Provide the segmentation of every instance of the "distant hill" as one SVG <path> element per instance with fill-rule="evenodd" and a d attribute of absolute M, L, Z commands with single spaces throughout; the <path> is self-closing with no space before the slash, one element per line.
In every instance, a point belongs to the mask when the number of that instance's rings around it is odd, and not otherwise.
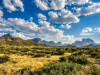
<path fill-rule="evenodd" d="M 11 45 L 24 46 L 47 46 L 45 45 L 36 43 L 31 40 L 24 40 L 18 37 L 19 38 L 13 37 L 13 36 L 9 34 L 6 34 L 0 37 L 0 45 Z"/>
<path fill-rule="evenodd" d="M 33 38 L 35 39 L 30 39 L 33 41 L 37 43 L 44 44 L 50 46 L 61 46 L 64 45 L 60 42 L 54 43 L 56 42 L 52 41 L 41 40 L 41 38 Z"/>
<path fill-rule="evenodd" d="M 9 34 L 6 34 L 2 36 L 1 35 L 0 39 L 6 39 L 17 40 L 23 40 L 21 38 L 17 37 L 13 37 L 13 36 Z"/>
<path fill-rule="evenodd" d="M 73 43 L 71 44 L 74 46 L 78 46 L 78 47 L 82 46 L 86 46 L 92 44 L 96 44 L 93 40 L 88 38 L 89 39 L 82 39 L 82 41 L 76 41 Z"/>
<path fill-rule="evenodd" d="M 94 44 L 90 44 L 86 46 L 84 47 L 100 47 L 100 45 Z"/>
<path fill-rule="evenodd" d="M 0 37 L 0 45 L 10 45 L 23 46 L 62 46 L 75 47 L 75 46 L 78 47 L 84 47 L 82 46 L 89 47 L 100 47 L 100 44 L 96 44 L 93 40 L 88 38 L 89 39 L 82 39 L 82 41 L 75 41 L 74 43 L 70 44 L 63 44 L 60 42 L 54 43 L 56 42 L 52 41 L 41 40 L 41 38 L 36 38 L 27 40 L 23 40 L 23 39 L 18 37 L 14 37 L 10 34 L 6 34 Z"/>

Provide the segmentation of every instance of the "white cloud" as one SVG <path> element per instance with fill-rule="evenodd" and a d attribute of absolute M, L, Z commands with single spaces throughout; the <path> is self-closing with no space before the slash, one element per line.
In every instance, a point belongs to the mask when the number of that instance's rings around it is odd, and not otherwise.
<path fill-rule="evenodd" d="M 51 9 L 55 10 L 59 10 L 64 9 L 66 5 L 71 5 L 75 4 L 78 5 L 82 5 L 87 3 L 91 4 L 93 2 L 90 0 L 35 0 L 35 3 L 37 6 L 38 7 L 42 10 L 51 10 Z"/>
<path fill-rule="evenodd" d="M 60 10 L 64 8 L 66 4 L 66 0 L 49 0 L 51 1 L 47 0 L 35 0 L 35 2 L 37 6 L 38 7 L 42 10 L 48 10 L 52 9 L 56 10 Z"/>
<path fill-rule="evenodd" d="M 35 0 L 35 2 L 37 6 L 38 7 L 42 10 L 49 10 L 48 4 L 47 1 L 43 0 Z"/>
<path fill-rule="evenodd" d="M 0 26 L 0 31 L 7 31 L 5 32 L 9 31 L 11 32 L 15 31 L 11 28 L 1 28 Z"/>
<path fill-rule="evenodd" d="M 8 18 L 8 23 L 9 21 L 8 25 L 13 26 L 14 26 L 16 30 L 26 33 L 34 33 L 38 31 L 38 27 L 35 23 L 27 21 L 23 20 L 25 19 L 15 18 Z"/>
<path fill-rule="evenodd" d="M 39 20 L 39 24 L 40 26 L 37 25 L 33 22 L 25 21 L 24 19 L 16 18 L 8 18 L 8 20 L 3 19 L 2 22 L 3 25 L 0 27 L 3 28 L 4 26 L 5 30 L 9 30 L 9 31 L 12 29 L 6 29 L 8 28 L 12 26 L 13 26 L 14 30 L 15 29 L 12 33 L 14 35 L 18 37 L 25 38 L 23 39 L 27 39 L 30 38 L 26 36 L 33 36 L 37 35 L 41 37 L 44 37 L 45 41 L 46 40 L 58 41 L 56 42 L 61 41 L 63 43 L 72 43 L 77 39 L 79 38 L 77 38 L 72 35 L 64 35 L 64 31 L 63 31 L 59 29 L 57 29 L 48 22 L 43 20 Z M 18 33 L 16 32 L 15 34 L 15 30 L 18 31 L 20 32 Z"/>
<path fill-rule="evenodd" d="M 50 4 L 51 8 L 52 9 L 56 10 L 60 10 L 64 8 L 66 4 L 66 0 L 52 0 Z"/>
<path fill-rule="evenodd" d="M 0 33 L 0 37 L 4 35 L 5 34 L 7 33 Z"/>
<path fill-rule="evenodd" d="M 100 13 L 100 3 L 93 3 L 89 6 L 87 7 L 77 8 L 73 8 L 77 11 L 76 12 L 75 14 L 79 16 L 84 15 L 86 16 L 89 15 L 97 13 Z"/>
<path fill-rule="evenodd" d="M 46 16 L 42 15 L 44 14 L 39 13 L 38 16 L 39 19 L 42 20 L 47 20 Z"/>
<path fill-rule="evenodd" d="M 93 34 L 93 29 L 89 27 L 87 27 L 83 29 L 80 35 L 93 35 L 94 33 Z"/>
<path fill-rule="evenodd" d="M 52 18 L 58 18 L 58 13 L 56 12 L 51 11 L 47 14 Z"/>
<path fill-rule="evenodd" d="M 61 12 L 57 12 L 59 13 L 55 12 L 52 11 L 48 13 L 50 17 L 50 22 L 58 24 L 66 24 L 75 23 L 79 22 L 79 20 L 77 16 L 76 16 L 72 13 L 70 13 L 72 12 L 64 9 L 62 9 Z"/>
<path fill-rule="evenodd" d="M 17 7 L 19 7 L 23 13 L 24 11 L 23 5 L 24 6 L 21 0 L 3 0 L 3 1 L 5 8 L 7 8 L 10 12 L 13 11 L 17 11 L 18 10 Z"/>
<path fill-rule="evenodd" d="M 67 25 L 63 25 L 59 26 L 62 28 L 69 29 L 72 27 L 70 25 L 66 24 Z"/>
<path fill-rule="evenodd" d="M 91 3 L 91 0 L 67 0 L 66 4 L 70 5 L 74 4 L 81 5 L 88 3 Z"/>
<path fill-rule="evenodd" d="M 100 31 L 100 27 L 93 28 L 87 27 L 83 29 L 82 30 L 82 31 L 80 35 L 84 35 L 82 36 L 86 35 L 84 36 L 89 35 L 94 35 L 98 33 L 99 35 Z"/>
<path fill-rule="evenodd" d="M 30 17 L 29 21 L 32 22 L 33 21 L 33 17 Z"/>
<path fill-rule="evenodd" d="M 12 36 L 21 38 L 25 40 L 28 39 L 32 39 L 26 36 L 22 33 L 18 33 L 14 32 L 13 34 L 12 32 Z"/>
<path fill-rule="evenodd" d="M 4 16 L 3 15 L 3 11 L 1 9 L 0 11 L 0 17 Z"/>
<path fill-rule="evenodd" d="M 96 28 L 95 27 L 95 32 L 100 33 L 100 27 Z"/>

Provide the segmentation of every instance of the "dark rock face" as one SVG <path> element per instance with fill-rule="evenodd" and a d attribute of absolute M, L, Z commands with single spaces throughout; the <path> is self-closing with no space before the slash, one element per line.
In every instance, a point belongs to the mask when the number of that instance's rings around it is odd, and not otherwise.
<path fill-rule="evenodd" d="M 10 34 L 6 34 L 1 37 L 0 38 L 1 39 L 13 39 L 15 38 L 10 35 Z"/>
<path fill-rule="evenodd" d="M 42 42 L 40 38 L 35 38 L 31 40 L 35 42 L 37 43 L 41 43 Z"/>
<path fill-rule="evenodd" d="M 100 47 L 100 45 L 96 44 L 90 44 L 85 47 Z"/>
<path fill-rule="evenodd" d="M 62 46 L 63 44 L 60 42 L 56 43 L 58 46 Z"/>
<path fill-rule="evenodd" d="M 22 39 L 18 37 L 14 37 L 10 34 L 6 34 L 1 37 L 0 38 L 1 39 L 6 39 L 17 40 L 22 40 Z"/>
<path fill-rule="evenodd" d="M 60 42 L 55 43 L 54 41 L 50 41 L 42 40 L 39 38 L 35 38 L 31 40 L 34 41 L 34 42 L 43 44 L 51 46 L 62 46 L 62 43 Z"/>
<path fill-rule="evenodd" d="M 91 39 L 82 39 L 82 41 L 74 41 L 76 42 L 71 45 L 77 46 L 81 47 L 79 46 L 85 46 L 91 44 L 97 44 Z"/>

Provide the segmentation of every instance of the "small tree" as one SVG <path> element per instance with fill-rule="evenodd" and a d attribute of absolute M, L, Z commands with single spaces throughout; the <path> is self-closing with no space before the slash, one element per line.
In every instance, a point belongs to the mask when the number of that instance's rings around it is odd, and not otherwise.
<path fill-rule="evenodd" d="M 65 51 L 64 49 L 59 49 L 58 50 L 57 49 L 58 55 L 62 55 L 66 52 Z"/>

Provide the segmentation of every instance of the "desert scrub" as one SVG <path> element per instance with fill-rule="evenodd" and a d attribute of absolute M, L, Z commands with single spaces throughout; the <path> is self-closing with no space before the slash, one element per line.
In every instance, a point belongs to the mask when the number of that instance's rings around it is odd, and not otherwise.
<path fill-rule="evenodd" d="M 82 55 L 83 56 L 78 56 L 70 55 L 68 58 L 68 60 L 73 62 L 76 63 L 80 64 L 85 65 L 90 63 L 86 56 Z"/>
<path fill-rule="evenodd" d="M 24 67 L 26 68 L 23 68 L 15 72 L 14 75 L 30 75 L 30 71 L 31 73 L 30 69 L 32 68 L 28 67 Z"/>
<path fill-rule="evenodd" d="M 96 66 L 92 66 L 91 68 L 91 72 L 89 72 L 93 75 L 100 75 L 100 67 L 99 70 Z"/>
<path fill-rule="evenodd" d="M 58 55 L 62 55 L 66 52 L 65 51 L 64 49 L 59 49 L 58 50 L 57 49 Z"/>
<path fill-rule="evenodd" d="M 38 53 L 33 56 L 35 57 L 44 57 L 45 55 L 45 53 Z"/>
<path fill-rule="evenodd" d="M 96 52 L 92 52 L 90 55 L 92 56 L 90 57 L 93 57 L 100 58 L 100 53 Z"/>
<path fill-rule="evenodd" d="M 61 62 L 66 62 L 67 61 L 67 57 L 64 56 L 59 58 Z"/>
<path fill-rule="evenodd" d="M 82 55 L 83 53 L 83 51 L 78 51 L 74 53 L 73 54 L 73 55 L 78 56 L 78 55 Z"/>
<path fill-rule="evenodd" d="M 3 62 L 9 61 L 9 56 L 0 56 L 0 63 L 5 63 Z"/>
<path fill-rule="evenodd" d="M 45 56 L 48 58 L 49 58 L 52 56 L 50 55 Z"/>
<path fill-rule="evenodd" d="M 42 67 L 40 71 L 33 73 L 33 75 L 77 75 L 77 71 L 81 68 L 81 65 L 80 64 L 69 62 L 71 63 L 66 62 L 54 61 L 56 62 L 52 62 L 48 64 L 44 65 L 44 67 Z"/>

